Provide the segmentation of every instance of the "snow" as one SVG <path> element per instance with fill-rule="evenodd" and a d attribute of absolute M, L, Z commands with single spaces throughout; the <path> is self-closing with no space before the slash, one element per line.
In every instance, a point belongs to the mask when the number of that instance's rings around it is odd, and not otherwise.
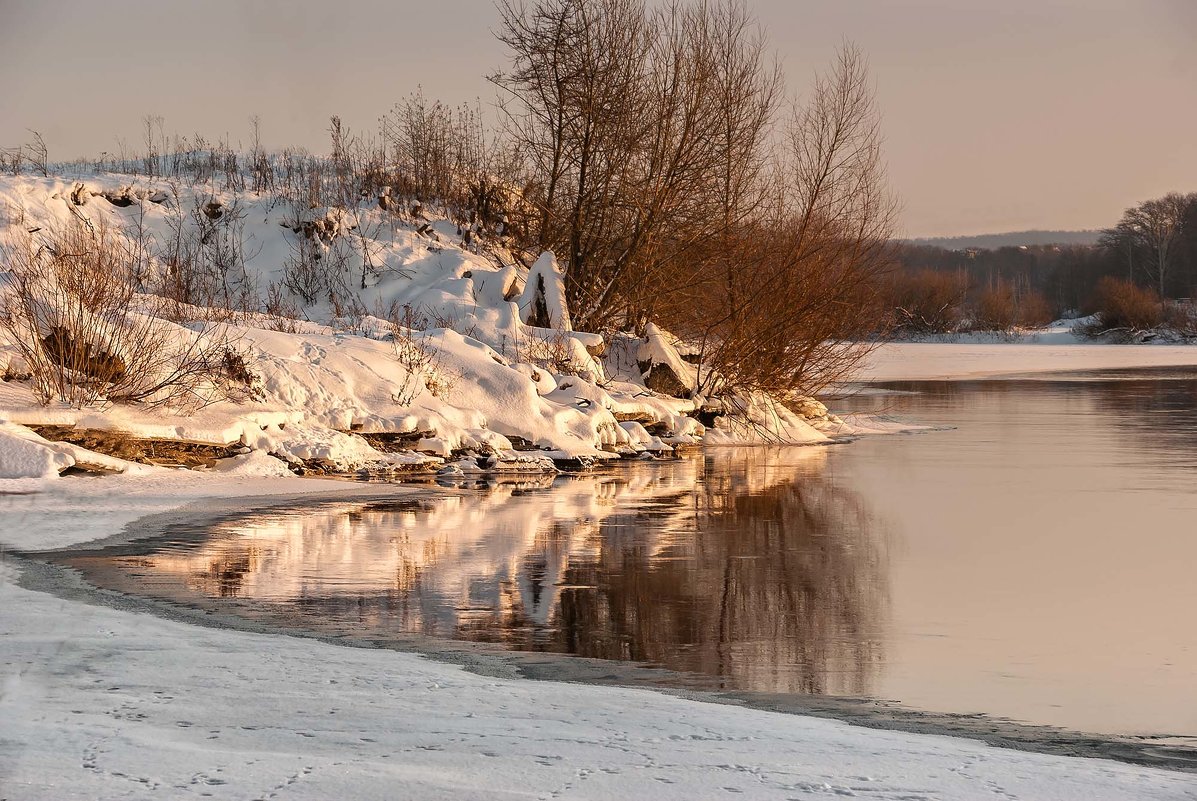
<path fill-rule="evenodd" d="M 48 478 L 56 476 L 63 470 L 73 465 L 75 461 L 70 454 L 37 436 L 27 429 L 0 420 L 0 479 Z"/>
<path fill-rule="evenodd" d="M 289 478 L 293 475 L 284 462 L 258 450 L 220 461 L 212 468 L 213 472 L 228 476 L 263 478 Z"/>
<path fill-rule="evenodd" d="M 1010 335 L 986 332 L 966 333 L 928 337 L 915 342 L 895 342 L 882 345 L 871 353 L 857 379 L 861 381 L 942 380 L 981 378 L 1030 373 L 1197 366 L 1197 344 L 1182 344 L 1160 340 L 1137 344 L 1097 343 L 1074 332 L 1092 321 L 1093 317 L 1056 320 L 1044 328 Z"/>
<path fill-rule="evenodd" d="M 610 376 L 597 356 L 606 347 L 601 335 L 571 331 L 560 269 L 551 253 L 544 253 L 528 271 L 502 250 L 479 254 L 454 238 L 454 225 L 443 219 L 415 228 L 369 203 L 353 209 L 298 209 L 269 196 L 224 191 L 211 185 L 182 185 L 127 176 L 87 175 L 80 181 L 89 191 L 77 192 L 75 180 L 0 175 L 0 240 L 34 228 L 46 231 L 77 218 L 102 221 L 127 235 L 144 230 L 151 253 L 204 215 L 198 210 L 217 202 L 225 211 L 212 229 L 239 241 L 247 259 L 236 279 L 260 309 L 273 286 L 277 291 L 296 247 L 305 242 L 334 259 L 333 246 L 350 254 L 346 268 L 361 280 L 346 280 L 344 303 L 289 297 L 308 321 L 282 319 L 263 313 L 240 313 L 217 329 L 245 353 L 259 398 L 218 402 L 187 416 L 128 406 L 84 410 L 38 405 L 27 382 L 0 383 L 0 418 L 15 424 L 53 424 L 122 431 L 138 436 L 218 444 L 237 443 L 293 461 L 318 460 L 345 470 L 397 467 L 420 459 L 380 453 L 355 433 L 428 433 L 420 443 L 430 456 L 442 458 L 455 451 L 510 451 L 513 437 L 561 458 L 605 459 L 619 452 L 641 452 L 649 442 L 618 424 L 622 418 L 665 427 L 669 444 L 697 443 L 703 428 L 687 416 L 694 403 L 647 391 L 637 375 Z M 8 474 L 40 475 L 68 465 L 69 457 L 43 448 L 11 444 Z M 18 350 L 0 336 L 0 373 L 21 373 Z M 526 325 L 533 305 L 543 304 L 551 329 Z M 180 344 L 195 336 L 189 328 L 163 323 Z M 103 199 L 104 193 L 133 199 L 132 205 L 117 207 Z M 198 319 L 210 312 L 192 309 Z"/>
<path fill-rule="evenodd" d="M 950 343 L 905 342 L 880 345 L 869 357 L 857 379 L 863 381 L 945 380 L 979 378 L 1032 373 L 1166 367 L 1197 367 L 1197 345 L 1167 344 L 1154 345 L 1060 344 L 1027 342 L 999 343 L 986 342 Z"/>
<path fill-rule="evenodd" d="M 857 728 L 838 722 L 693 701 L 654 692 L 485 676 L 410 654 L 344 647 L 303 639 L 208 628 L 67 600 L 16 586 L 16 565 L 0 563 L 0 718 L 0 796 L 18 799 L 124 798 L 509 798 L 521 797 L 689 799 L 739 793 L 752 798 L 866 797 L 876 799 L 1008 797 L 1030 799 L 1180 799 L 1197 797 L 1189 775 L 1102 761 L 1054 757 L 997 749 L 970 741 Z M 249 454 L 229 474 L 193 473 L 185 483 L 175 471 L 47 484 L 49 491 L 33 495 L 0 495 L 0 530 L 6 546 L 53 547 L 112 534 L 131 519 L 178 506 L 189 498 L 338 488 L 351 499 L 358 487 L 296 479 L 255 479 L 264 456 Z"/>
<path fill-rule="evenodd" d="M 705 445 L 805 444 L 819 444 L 828 442 L 829 436 L 818 429 L 817 424 L 797 414 L 778 402 L 766 396 L 756 393 L 736 399 L 738 414 L 718 417 L 713 429 L 709 430 L 704 438 Z M 845 423 L 839 428 L 849 428 Z"/>
<path fill-rule="evenodd" d="M 572 327 L 566 302 L 563 276 L 555 257 L 551 252 L 544 252 L 537 260 L 530 269 L 527 276 L 524 290 L 519 301 L 520 315 L 523 322 L 529 324 L 538 307 L 542 307 L 547 314 L 548 328 L 563 331 L 571 331 Z"/>
<path fill-rule="evenodd" d="M 650 364 L 650 369 L 660 366 L 667 367 L 686 389 L 691 390 L 695 387 L 697 376 L 697 368 L 683 359 L 679 351 L 680 343 L 671 335 L 663 331 L 655 323 L 648 323 L 645 328 L 645 337 L 637 355 L 638 362 Z"/>

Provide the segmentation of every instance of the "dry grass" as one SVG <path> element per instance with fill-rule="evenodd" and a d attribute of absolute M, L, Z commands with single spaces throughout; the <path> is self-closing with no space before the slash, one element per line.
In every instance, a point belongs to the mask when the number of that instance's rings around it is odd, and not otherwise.
<path fill-rule="evenodd" d="M 210 467 L 219 460 L 237 455 L 242 451 L 241 446 L 158 439 L 139 438 L 125 432 L 76 428 L 72 426 L 34 425 L 29 428 L 48 441 L 69 443 L 93 452 L 133 462 L 163 466 Z"/>

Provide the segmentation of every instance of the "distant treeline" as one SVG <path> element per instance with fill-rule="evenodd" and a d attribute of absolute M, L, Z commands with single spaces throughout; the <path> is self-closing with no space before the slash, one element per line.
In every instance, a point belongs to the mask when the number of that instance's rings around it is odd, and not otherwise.
<path fill-rule="evenodd" d="M 1002 328 L 994 322 L 1012 321 L 1012 325 L 1033 326 L 1070 312 L 1095 312 L 1102 294 L 1098 290 L 1103 278 L 1113 278 L 1134 285 L 1163 302 L 1197 297 L 1197 194 L 1173 194 L 1129 208 L 1117 224 L 1100 232 L 1094 244 L 1066 244 L 952 248 L 911 242 L 898 244 L 892 294 L 898 329 L 925 333 L 975 328 Z M 1001 304 L 1009 306 L 995 321 L 983 318 Z"/>
<path fill-rule="evenodd" d="M 997 249 L 1004 247 L 1011 247 L 1045 245 L 1093 245 L 1098 242 L 1102 233 L 1100 229 L 1088 230 L 1035 230 L 948 237 L 925 237 L 906 240 L 911 244 L 945 248 L 953 250 L 972 248 Z"/>

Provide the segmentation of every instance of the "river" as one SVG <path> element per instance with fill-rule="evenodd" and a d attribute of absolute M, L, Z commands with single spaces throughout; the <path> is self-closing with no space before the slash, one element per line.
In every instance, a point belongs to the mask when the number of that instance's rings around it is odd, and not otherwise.
<path fill-rule="evenodd" d="M 674 461 L 628 463 L 604 474 L 486 485 L 421 499 L 337 500 L 235 516 L 196 536 L 166 536 L 67 560 L 97 584 L 377 646 L 397 637 L 468 640 L 513 650 L 573 655 L 666 668 L 678 685 L 785 695 L 883 699 L 915 710 L 982 715 L 1101 734 L 1197 738 L 1197 371 L 1156 371 L 1043 376 L 1003 380 L 882 384 L 831 405 L 935 425 L 935 430 L 818 447 L 714 448 Z"/>

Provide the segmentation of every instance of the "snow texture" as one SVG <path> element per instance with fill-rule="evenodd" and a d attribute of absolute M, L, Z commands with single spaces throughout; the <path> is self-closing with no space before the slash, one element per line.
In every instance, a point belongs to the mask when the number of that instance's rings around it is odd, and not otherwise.
<path fill-rule="evenodd" d="M 328 300 L 294 301 L 309 321 L 285 320 L 262 313 L 241 315 L 220 328 L 244 350 L 260 396 L 257 400 L 221 401 L 187 417 L 130 406 L 84 411 L 37 404 L 29 384 L 19 380 L 0 383 L 0 418 L 15 424 L 54 424 L 122 431 L 138 436 L 223 444 L 236 442 L 292 462 L 315 460 L 345 470 L 400 467 L 420 458 L 380 453 L 357 434 L 420 434 L 418 448 L 439 459 L 459 450 L 490 454 L 513 449 L 513 437 L 558 458 L 595 460 L 643 451 L 654 442 L 618 424 L 629 419 L 661 428 L 667 444 L 697 443 L 704 432 L 689 416 L 693 403 L 647 391 L 637 374 L 610 376 L 599 356 L 606 348 L 601 335 L 571 331 L 561 272 L 550 252 L 525 271 L 509 254 L 480 254 L 453 240 L 449 222 L 440 219 L 416 229 L 383 214 L 379 208 L 293 210 L 264 196 L 229 193 L 205 184 L 181 186 L 123 176 L 91 175 L 78 182 L 52 178 L 0 176 L 0 240 L 23 228 L 47 231 L 79 217 L 105 222 L 128 236 L 141 229 L 158 248 L 190 212 L 213 203 L 228 211 L 221 220 L 238 219 L 246 260 L 240 280 L 263 304 L 269 286 L 279 286 L 292 249 L 306 237 L 320 246 L 348 238 L 369 255 L 370 269 L 362 262 L 360 290 L 352 280 L 347 286 L 361 314 L 348 320 Z M 6 439 L 5 475 L 40 476 L 66 466 L 70 458 Z M 0 337 L 0 373 L 20 375 L 24 366 L 14 345 Z M 162 323 L 180 343 L 195 336 L 187 327 Z M 131 201 L 120 207 L 102 199 L 107 195 Z M 537 307 L 546 319 L 527 325 Z M 510 294 L 523 284 L 523 297 Z"/>
<path fill-rule="evenodd" d="M 0 422 L 0 479 L 48 478 L 57 476 L 60 472 L 73 465 L 76 461 L 67 453 L 38 437 L 27 429 L 4 422 Z"/>
<path fill-rule="evenodd" d="M 524 323 L 562 331 L 570 331 L 572 328 L 565 295 L 564 278 L 554 255 L 550 252 L 544 252 L 529 270 L 519 304 L 521 318 Z M 534 318 L 543 312 L 545 320 L 534 322 Z"/>

